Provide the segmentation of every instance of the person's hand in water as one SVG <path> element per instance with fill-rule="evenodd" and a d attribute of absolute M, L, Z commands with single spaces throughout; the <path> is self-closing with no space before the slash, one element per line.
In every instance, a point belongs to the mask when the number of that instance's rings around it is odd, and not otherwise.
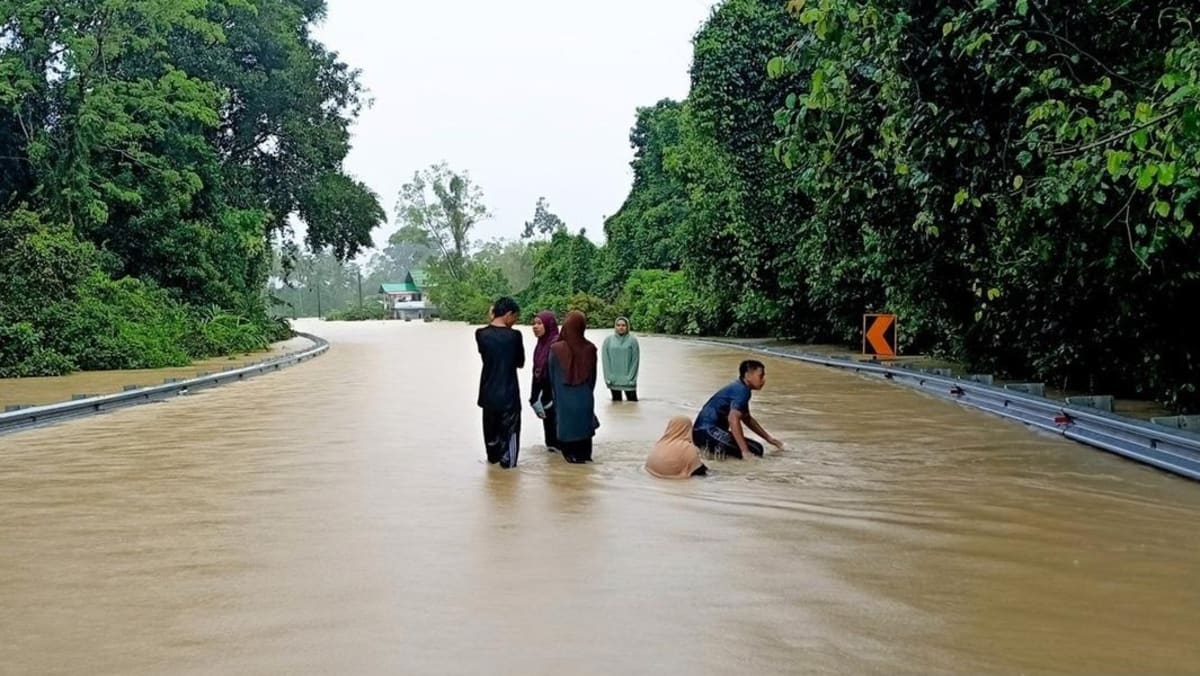
<path fill-rule="evenodd" d="M 780 451 L 785 451 L 788 449 L 783 442 L 773 437 L 772 437 L 767 440 L 769 444 L 775 448 Z"/>

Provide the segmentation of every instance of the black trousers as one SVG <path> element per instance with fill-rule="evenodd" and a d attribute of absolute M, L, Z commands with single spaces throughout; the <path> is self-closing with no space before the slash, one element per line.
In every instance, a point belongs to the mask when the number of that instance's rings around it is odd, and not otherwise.
<path fill-rule="evenodd" d="M 521 410 L 517 408 L 508 410 L 496 410 L 484 409 L 482 414 L 484 439 L 488 462 L 492 464 L 498 464 L 505 469 L 517 466 L 519 451 L 519 442 L 521 419 Z"/>
<path fill-rule="evenodd" d="M 734 457 L 741 459 L 743 455 L 731 432 L 717 427 L 713 427 L 705 430 L 693 430 L 693 443 L 700 448 L 711 454 Z M 765 448 L 758 441 L 747 438 L 746 443 L 751 453 L 762 458 Z"/>
<path fill-rule="evenodd" d="M 638 402 L 638 396 L 636 390 L 628 390 L 624 391 L 616 389 L 612 389 L 610 390 L 613 402 L 618 402 L 622 400 L 622 393 L 629 402 Z"/>
<path fill-rule="evenodd" d="M 548 451 L 552 451 L 558 449 L 561 442 L 557 439 L 556 420 L 556 411 L 552 408 L 545 411 L 545 416 L 542 421 L 544 436 L 544 442 Z"/>
<path fill-rule="evenodd" d="M 557 410 L 553 405 L 553 393 L 548 383 L 541 383 L 534 381 L 532 395 L 533 401 L 540 401 L 544 409 L 545 416 L 542 420 L 545 444 L 548 451 L 554 450 L 560 446 L 557 438 L 556 423 Z"/>

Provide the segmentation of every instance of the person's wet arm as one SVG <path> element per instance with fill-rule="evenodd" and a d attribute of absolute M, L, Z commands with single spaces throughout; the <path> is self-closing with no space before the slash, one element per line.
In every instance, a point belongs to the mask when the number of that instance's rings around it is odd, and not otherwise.
<path fill-rule="evenodd" d="M 606 386 L 611 389 L 612 385 L 612 381 L 609 374 L 612 373 L 611 358 L 610 353 L 611 335 L 603 341 L 600 352 L 602 369 Z"/>
<path fill-rule="evenodd" d="M 748 414 L 744 416 L 744 423 L 754 432 L 770 444 L 778 448 L 782 448 L 782 443 L 767 432 L 755 418 Z"/>
<path fill-rule="evenodd" d="M 635 380 L 636 380 L 640 367 L 640 347 L 636 337 L 633 337 L 631 342 L 632 360 L 632 367 L 631 371 Z"/>

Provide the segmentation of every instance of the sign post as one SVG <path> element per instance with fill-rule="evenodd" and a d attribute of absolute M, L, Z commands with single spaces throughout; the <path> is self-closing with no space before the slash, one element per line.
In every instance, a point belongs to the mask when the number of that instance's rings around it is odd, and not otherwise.
<path fill-rule="evenodd" d="M 892 314 L 864 314 L 863 321 L 863 354 L 872 356 L 893 357 L 897 356 L 897 327 L 896 316 Z"/>

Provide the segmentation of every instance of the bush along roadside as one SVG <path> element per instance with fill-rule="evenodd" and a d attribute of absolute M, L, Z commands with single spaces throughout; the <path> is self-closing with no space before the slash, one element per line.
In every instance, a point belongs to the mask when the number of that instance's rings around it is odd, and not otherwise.
<path fill-rule="evenodd" d="M 19 211 L 14 217 L 0 220 L 0 268 L 8 272 L 4 291 L 0 295 L 0 377 L 54 376 L 80 370 L 156 368 L 187 365 L 193 360 L 265 349 L 270 343 L 292 336 L 291 328 L 284 320 L 269 318 L 262 309 L 264 300 L 250 300 L 245 308 L 193 307 L 153 283 L 134 277 L 115 278 L 108 272 L 113 262 L 98 248 L 75 237 L 69 226 L 44 224 L 36 214 Z"/>

